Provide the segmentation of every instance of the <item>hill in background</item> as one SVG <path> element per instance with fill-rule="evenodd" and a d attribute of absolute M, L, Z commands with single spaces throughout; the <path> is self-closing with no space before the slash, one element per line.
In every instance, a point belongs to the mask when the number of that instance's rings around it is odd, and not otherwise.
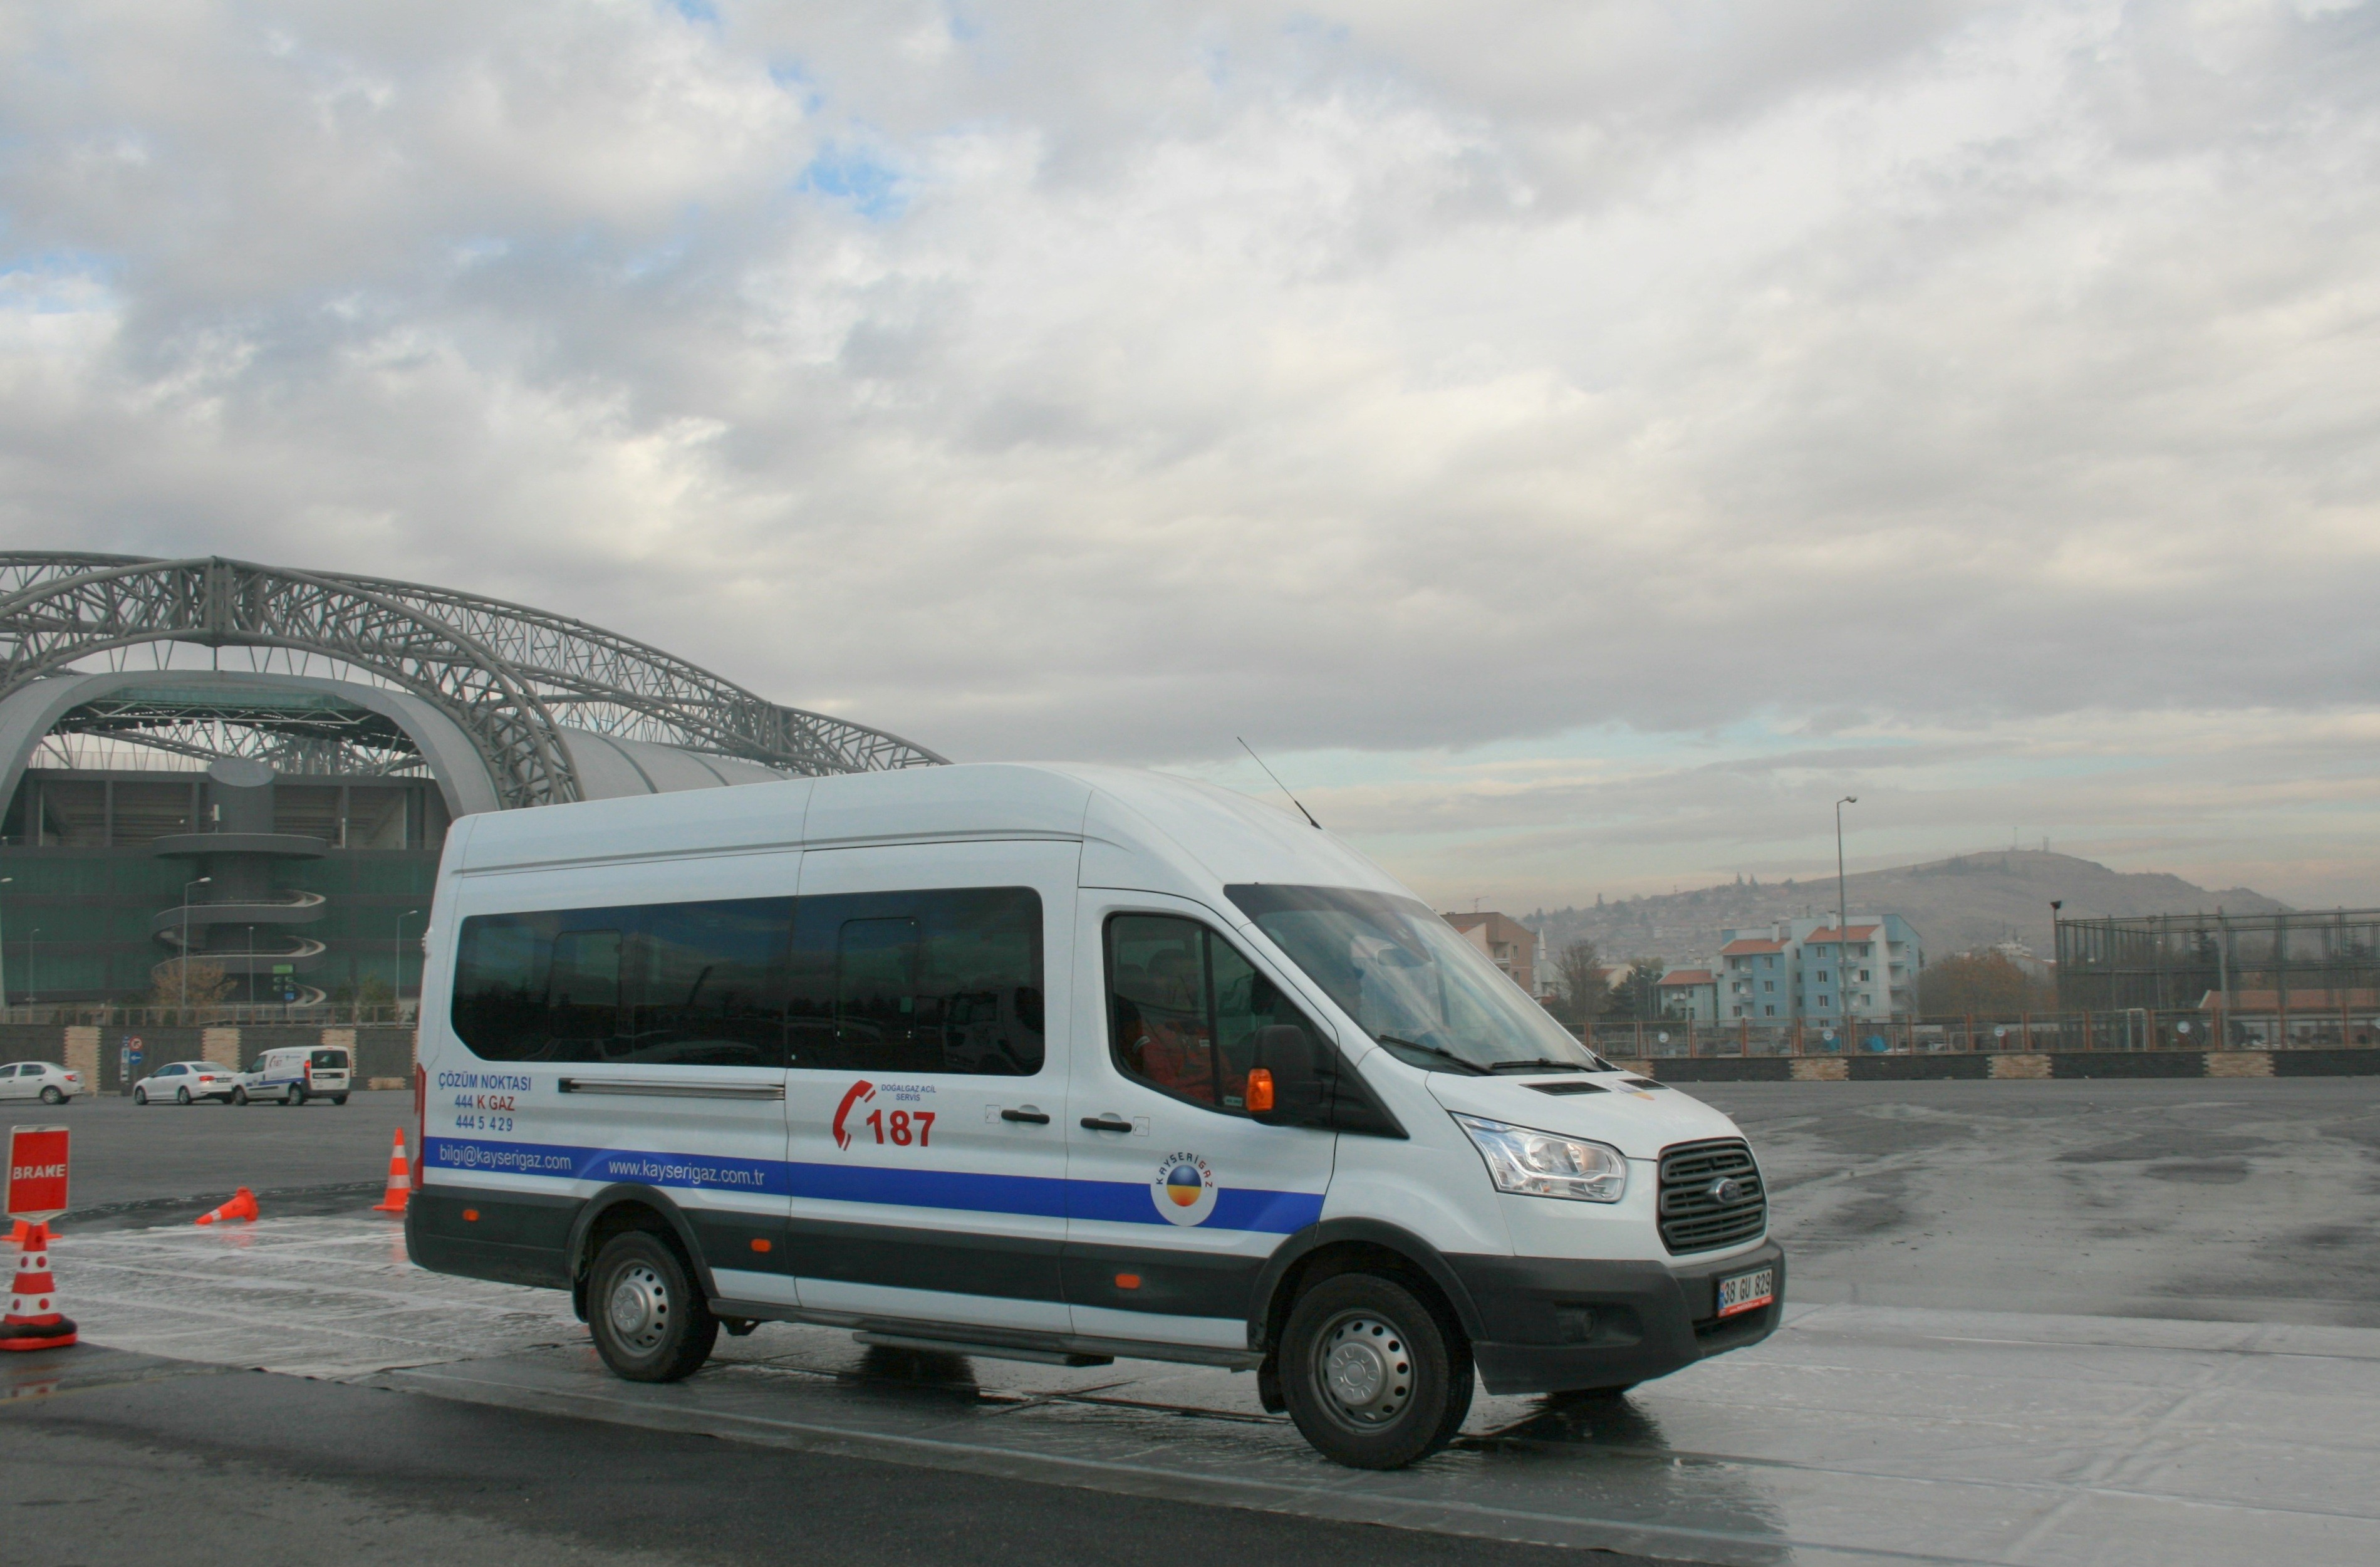
<path fill-rule="evenodd" d="M 2044 957 L 2054 955 L 2050 900 L 2063 899 L 2065 917 L 2207 912 L 2258 913 L 2285 911 L 2288 905 L 2241 887 L 2213 892 L 2163 873 L 2123 873 L 2079 857 L 2050 852 L 2010 850 L 1965 855 L 1930 863 L 1852 874 L 1847 881 L 1852 913 L 1900 913 L 1916 928 L 1929 961 L 2014 936 Z M 1538 911 L 1524 920 L 1544 934 L 1550 955 L 1579 938 L 1593 941 L 1608 964 L 1644 954 L 1677 961 L 1707 957 L 1716 952 L 1723 928 L 1761 925 L 1790 917 L 1830 914 L 1836 905 L 1836 880 L 1829 877 L 1767 884 L 1726 884 L 1581 908 Z"/>

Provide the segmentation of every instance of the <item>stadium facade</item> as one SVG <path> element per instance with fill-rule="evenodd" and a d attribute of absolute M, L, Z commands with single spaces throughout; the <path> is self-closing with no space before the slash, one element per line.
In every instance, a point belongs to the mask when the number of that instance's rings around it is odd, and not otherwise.
<path fill-rule="evenodd" d="M 212 558 L 169 560 L 82 553 L 0 553 L 0 979 L 8 1003 L 84 1004 L 143 997 L 185 951 L 229 975 L 241 1003 L 309 1008 L 383 986 L 411 995 L 439 851 L 450 822 L 477 812 L 942 762 L 936 754 L 877 729 L 778 705 L 673 655 L 567 617 L 444 589 Z"/>

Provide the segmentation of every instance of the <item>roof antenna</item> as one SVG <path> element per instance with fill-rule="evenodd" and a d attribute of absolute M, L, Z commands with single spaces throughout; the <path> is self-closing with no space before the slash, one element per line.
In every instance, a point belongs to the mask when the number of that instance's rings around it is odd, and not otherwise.
<path fill-rule="evenodd" d="M 1253 749 L 1243 737 L 1235 736 L 1237 740 L 1292 803 L 1316 830 L 1320 830 L 1320 825 L 1281 782 L 1272 771 Z"/>

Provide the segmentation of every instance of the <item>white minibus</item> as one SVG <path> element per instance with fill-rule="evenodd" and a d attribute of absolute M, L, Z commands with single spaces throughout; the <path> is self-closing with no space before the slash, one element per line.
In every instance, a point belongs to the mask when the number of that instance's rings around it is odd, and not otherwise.
<path fill-rule="evenodd" d="M 413 1259 L 440 1271 L 570 1290 L 605 1363 L 625 1379 L 671 1381 L 700 1367 L 717 1339 L 772 1319 L 849 1328 L 867 1342 L 1083 1366 L 1135 1356 L 1254 1371 L 1263 1402 L 1337 1462 L 1391 1468 L 1433 1452 L 1458 1431 L 1477 1380 L 1492 1393 L 1611 1393 L 1769 1334 L 1786 1282 L 1758 1166 L 1742 1133 L 1718 1111 L 1596 1058 L 1445 921 L 1357 851 L 1263 802 L 1164 775 L 1091 766 L 956 765 L 468 816 L 447 837 L 429 937 L 416 1089 L 421 1139 L 407 1232 Z"/>

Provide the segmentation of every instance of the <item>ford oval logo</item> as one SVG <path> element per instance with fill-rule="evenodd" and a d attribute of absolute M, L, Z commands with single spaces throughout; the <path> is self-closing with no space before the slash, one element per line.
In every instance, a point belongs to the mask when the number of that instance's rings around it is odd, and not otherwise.
<path fill-rule="evenodd" d="M 1732 1177 L 1722 1177 L 1714 1181 L 1708 1188 L 1708 1195 L 1716 1202 L 1722 1205 L 1730 1205 L 1742 1200 L 1747 1192 L 1742 1180 Z"/>

